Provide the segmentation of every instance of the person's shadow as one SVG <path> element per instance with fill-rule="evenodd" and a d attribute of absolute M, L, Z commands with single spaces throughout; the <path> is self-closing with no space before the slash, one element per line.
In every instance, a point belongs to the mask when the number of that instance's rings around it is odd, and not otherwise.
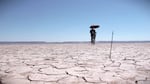
<path fill-rule="evenodd" d="M 1 80 L 0 83 L 1 84 L 2 84 Z"/>

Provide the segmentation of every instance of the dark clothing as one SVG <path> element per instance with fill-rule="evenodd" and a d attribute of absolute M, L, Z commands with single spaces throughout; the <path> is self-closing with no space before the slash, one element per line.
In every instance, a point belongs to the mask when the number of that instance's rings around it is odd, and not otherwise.
<path fill-rule="evenodd" d="M 90 30 L 91 35 L 95 35 L 96 33 L 96 31 L 92 29 L 93 30 Z"/>
<path fill-rule="evenodd" d="M 95 44 L 96 32 L 93 28 L 91 31 L 90 29 L 91 39 L 91 43 L 94 44 Z"/>

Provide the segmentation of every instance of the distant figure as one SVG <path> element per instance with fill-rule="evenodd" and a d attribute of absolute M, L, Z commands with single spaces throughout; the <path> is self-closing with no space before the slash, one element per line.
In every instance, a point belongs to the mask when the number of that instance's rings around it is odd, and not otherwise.
<path fill-rule="evenodd" d="M 95 44 L 96 33 L 95 28 L 91 28 L 90 32 L 91 36 L 91 44 Z"/>

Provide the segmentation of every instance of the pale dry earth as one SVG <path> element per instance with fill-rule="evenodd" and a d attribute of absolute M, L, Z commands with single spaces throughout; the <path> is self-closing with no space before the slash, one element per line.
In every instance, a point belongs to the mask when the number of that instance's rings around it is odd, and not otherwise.
<path fill-rule="evenodd" d="M 112 60 L 109 59 L 109 55 L 110 45 L 109 43 L 100 43 L 95 45 L 85 44 L 13 44 L 5 45 L 7 44 L 0 45 L 0 79 L 3 84 L 150 84 L 150 43 L 116 43 L 113 45 L 112 56 Z"/>

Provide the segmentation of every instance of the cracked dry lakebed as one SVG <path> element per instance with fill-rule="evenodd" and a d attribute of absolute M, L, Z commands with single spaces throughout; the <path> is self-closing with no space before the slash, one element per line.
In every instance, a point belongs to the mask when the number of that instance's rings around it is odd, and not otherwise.
<path fill-rule="evenodd" d="M 82 43 L 78 44 L 0 44 L 0 84 L 150 84 L 150 43 L 114 43 L 113 46 L 112 52 L 111 59 L 109 59 L 110 45 L 110 43 L 98 43 L 95 45 L 91 45 L 87 43 Z"/>

